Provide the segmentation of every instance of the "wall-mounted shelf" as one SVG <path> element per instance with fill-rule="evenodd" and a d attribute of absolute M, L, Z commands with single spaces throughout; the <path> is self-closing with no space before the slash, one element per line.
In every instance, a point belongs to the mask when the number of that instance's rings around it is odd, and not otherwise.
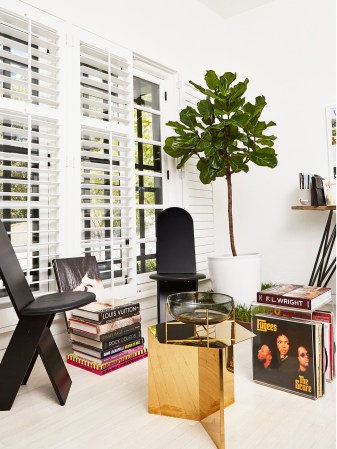
<path fill-rule="evenodd" d="M 325 211 L 329 210 L 330 211 L 336 210 L 336 205 L 320 206 L 306 206 L 301 205 L 297 206 L 292 206 L 291 208 L 295 210 L 310 210 Z"/>

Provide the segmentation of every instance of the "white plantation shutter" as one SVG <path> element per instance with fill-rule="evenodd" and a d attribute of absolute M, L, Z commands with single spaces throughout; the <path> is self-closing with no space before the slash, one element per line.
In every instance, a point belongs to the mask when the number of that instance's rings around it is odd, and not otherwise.
<path fill-rule="evenodd" d="M 53 29 L 40 24 L 28 17 L 22 17 L 0 9 L 0 199 L 0 217 L 5 226 L 32 290 L 38 292 L 55 291 L 55 283 L 51 274 L 51 260 L 59 255 L 59 160 L 60 156 L 59 91 L 59 34 Z M 5 296 L 6 292 L 1 283 L 0 295 Z"/>
<path fill-rule="evenodd" d="M 198 156 L 193 156 L 185 165 L 183 169 L 183 206 L 192 216 L 194 223 L 195 245 L 196 255 L 197 271 L 208 275 L 208 263 L 207 258 L 215 253 L 215 240 L 214 235 L 215 231 L 214 220 L 213 189 L 212 184 L 205 185 L 200 182 L 199 175 L 199 171 L 196 166 L 198 160 Z M 194 107 L 200 100 L 200 93 L 190 85 L 185 84 L 183 91 L 183 107 L 190 106 Z"/>
<path fill-rule="evenodd" d="M 129 297 L 136 293 L 135 230 L 134 169 L 133 138 L 132 93 L 131 54 L 118 55 L 108 50 L 103 50 L 81 40 L 80 45 L 80 98 L 81 132 L 81 198 L 82 218 L 81 239 L 82 253 L 95 255 L 98 261 L 101 273 L 104 279 L 110 279 L 114 294 L 120 297 Z"/>
<path fill-rule="evenodd" d="M 58 105 L 58 36 L 56 31 L 50 29 L 29 19 L 23 18 L 7 12 L 3 10 L 1 13 L 0 30 L 1 36 L 0 55 L 1 61 L 1 96 L 7 98 L 19 100 L 39 105 L 44 104 L 56 109 Z"/>

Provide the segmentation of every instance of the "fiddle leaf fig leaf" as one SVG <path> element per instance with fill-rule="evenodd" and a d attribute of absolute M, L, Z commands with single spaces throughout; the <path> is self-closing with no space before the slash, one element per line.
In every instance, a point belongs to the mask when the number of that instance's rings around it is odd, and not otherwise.
<path fill-rule="evenodd" d="M 197 127 L 197 122 L 196 117 L 200 115 L 192 108 L 193 107 L 188 106 L 180 112 L 180 118 L 181 122 L 187 126 L 188 128 L 193 129 L 196 125 Z"/>
<path fill-rule="evenodd" d="M 230 85 L 235 81 L 236 77 L 236 73 L 226 72 L 220 77 L 219 82 L 219 88 L 221 92 L 223 95 L 227 95 Z"/>
<path fill-rule="evenodd" d="M 261 145 L 270 146 L 270 147 L 274 145 L 274 144 L 273 140 L 271 140 L 266 137 L 258 139 L 257 138 L 257 143 Z"/>
<path fill-rule="evenodd" d="M 257 151 L 259 152 L 252 152 L 249 157 L 251 161 L 260 166 L 264 166 L 272 168 L 276 167 L 277 163 L 277 158 L 275 154 L 271 154 L 267 152 L 263 152 Z"/>
<path fill-rule="evenodd" d="M 166 124 L 166 125 L 171 127 L 176 128 L 187 130 L 188 130 L 188 128 L 184 126 L 184 125 L 179 122 L 175 121 L 168 121 Z"/>
<path fill-rule="evenodd" d="M 182 158 L 180 162 L 178 163 L 176 168 L 179 169 L 181 169 L 185 164 L 194 154 L 193 152 L 188 152 L 190 153 L 185 154 Z"/>
<path fill-rule="evenodd" d="M 239 172 L 241 171 L 248 172 L 249 168 L 247 164 L 244 161 L 245 155 L 241 154 L 234 154 L 231 156 L 230 165 L 231 167 L 234 172 Z"/>
<path fill-rule="evenodd" d="M 197 84 L 190 80 L 189 83 L 193 86 L 198 90 L 204 94 L 206 93 L 206 89 L 203 87 Z"/>
<path fill-rule="evenodd" d="M 204 100 L 201 100 L 197 105 L 199 111 L 203 121 L 206 125 L 211 125 L 214 121 L 214 112 L 213 105 L 208 97 Z"/>
<path fill-rule="evenodd" d="M 246 79 L 244 80 L 246 81 L 237 83 L 236 85 L 231 88 L 230 93 L 230 97 L 231 101 L 232 101 L 240 97 L 245 93 L 247 89 L 247 85 L 249 81 L 250 80 Z"/>
<path fill-rule="evenodd" d="M 242 113 L 241 111 L 237 111 L 230 119 L 230 122 L 238 127 L 243 128 L 245 127 L 248 122 L 250 118 L 248 114 Z"/>
<path fill-rule="evenodd" d="M 202 133 L 200 138 L 196 146 L 196 150 L 199 152 L 200 151 L 205 151 L 209 147 L 212 145 L 212 137 L 209 131 L 204 131 L 206 132 Z"/>
<path fill-rule="evenodd" d="M 206 83 L 209 89 L 213 90 L 217 89 L 217 88 L 219 84 L 219 79 L 215 72 L 213 70 L 209 70 L 206 72 L 205 79 Z"/>

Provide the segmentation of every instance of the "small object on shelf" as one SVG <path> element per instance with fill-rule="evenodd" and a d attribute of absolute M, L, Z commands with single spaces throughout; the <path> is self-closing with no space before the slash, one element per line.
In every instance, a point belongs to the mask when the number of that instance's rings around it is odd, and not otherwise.
<path fill-rule="evenodd" d="M 298 285 L 294 284 L 279 284 L 267 289 L 257 292 L 257 303 L 267 304 L 275 306 L 283 306 L 307 310 L 312 310 L 319 307 L 331 299 L 331 289 L 322 287 Z"/>
<path fill-rule="evenodd" d="M 318 175 L 314 175 L 313 177 L 312 175 L 312 205 L 315 206 L 325 206 L 326 204 L 324 189 L 323 183 L 323 179 L 322 177 Z"/>
<path fill-rule="evenodd" d="M 234 320 L 234 302 L 232 297 L 224 294 L 209 292 L 184 292 L 173 294 L 168 296 L 167 301 L 169 313 L 178 321 L 185 323 L 189 323 L 201 325 L 212 324 L 216 324 L 226 320 Z"/>

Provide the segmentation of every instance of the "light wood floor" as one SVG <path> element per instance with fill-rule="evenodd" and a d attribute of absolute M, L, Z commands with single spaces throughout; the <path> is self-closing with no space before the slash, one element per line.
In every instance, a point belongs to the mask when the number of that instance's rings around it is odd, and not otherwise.
<path fill-rule="evenodd" d="M 39 361 L 32 373 L 29 384 L 21 388 L 10 412 L 0 412 L 0 449 L 89 449 L 93 448 L 118 449 L 215 449 L 214 444 L 198 422 L 147 414 L 147 361 L 146 359 L 102 377 L 68 365 L 73 382 L 67 402 L 63 408 L 59 405 L 43 366 Z M 315 401 L 259 385 L 252 382 L 251 357 L 251 342 L 240 343 L 235 349 L 235 394 L 236 402 L 225 410 L 225 427 L 226 449 L 318 449 L 336 449 L 336 389 L 336 383 L 327 383 L 325 397 Z"/>

